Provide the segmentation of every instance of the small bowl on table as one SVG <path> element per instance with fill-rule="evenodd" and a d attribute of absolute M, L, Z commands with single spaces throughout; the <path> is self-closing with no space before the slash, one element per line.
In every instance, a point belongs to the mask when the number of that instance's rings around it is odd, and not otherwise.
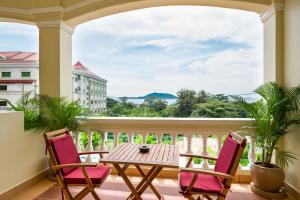
<path fill-rule="evenodd" d="M 140 153 L 148 153 L 150 149 L 150 147 L 146 145 L 141 145 L 139 148 Z"/>

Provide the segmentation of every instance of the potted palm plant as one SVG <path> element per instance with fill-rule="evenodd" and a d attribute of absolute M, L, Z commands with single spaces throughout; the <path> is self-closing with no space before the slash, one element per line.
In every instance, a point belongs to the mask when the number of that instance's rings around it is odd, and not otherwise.
<path fill-rule="evenodd" d="M 253 103 L 247 103 L 242 97 L 239 101 L 253 119 L 253 123 L 251 128 L 255 138 L 257 147 L 261 150 L 261 160 L 251 164 L 250 172 L 253 183 L 252 184 L 252 191 L 269 198 L 274 198 L 282 193 L 281 189 L 284 179 L 284 173 L 282 168 L 287 167 L 296 159 L 295 154 L 292 152 L 281 149 L 279 143 L 281 138 L 290 132 L 291 125 L 296 124 L 300 124 L 299 112 L 300 104 L 300 87 L 295 87 L 285 90 L 276 83 L 272 82 L 268 82 L 257 88 L 255 91 L 262 99 Z M 275 151 L 275 164 L 272 160 Z"/>

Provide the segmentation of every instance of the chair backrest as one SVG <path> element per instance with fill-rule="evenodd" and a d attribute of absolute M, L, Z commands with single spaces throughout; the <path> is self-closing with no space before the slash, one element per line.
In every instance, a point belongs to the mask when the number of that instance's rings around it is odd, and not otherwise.
<path fill-rule="evenodd" d="M 77 150 L 71 135 L 69 131 L 66 129 L 60 129 L 62 130 L 54 131 L 49 133 L 45 133 L 44 136 L 45 140 L 52 164 L 56 165 L 59 164 L 81 163 L 81 161 Z M 62 174 L 67 174 L 74 170 L 74 168 L 66 168 L 62 170 L 61 169 Z"/>
<path fill-rule="evenodd" d="M 227 136 L 221 149 L 215 166 L 215 171 L 229 174 L 233 176 L 234 176 L 238 167 L 243 152 L 246 145 L 247 140 L 244 138 L 235 133 L 232 133 Z M 223 183 L 226 181 L 224 178 Z"/>

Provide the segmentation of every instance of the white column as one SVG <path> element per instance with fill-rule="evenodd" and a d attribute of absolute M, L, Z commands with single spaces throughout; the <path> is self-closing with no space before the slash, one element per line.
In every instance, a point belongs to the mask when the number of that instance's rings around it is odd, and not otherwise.
<path fill-rule="evenodd" d="M 51 96 L 64 96 L 72 98 L 72 36 L 74 28 L 69 26 L 63 22 L 59 20 L 55 21 L 42 21 L 37 23 L 39 30 L 39 84 L 40 94 L 45 94 Z"/>
<path fill-rule="evenodd" d="M 207 148 L 207 140 L 208 136 L 205 134 L 206 135 L 202 135 L 202 146 L 203 148 L 201 154 L 206 156 L 208 155 Z M 202 159 L 201 166 L 201 168 L 207 168 L 209 167 L 209 163 L 208 163 L 207 159 Z"/>
<path fill-rule="evenodd" d="M 264 49 L 264 82 L 270 81 L 274 81 L 282 85 L 283 83 L 283 40 L 284 42 L 283 33 L 283 11 L 284 5 L 283 1 L 279 0 L 273 0 L 273 3 L 267 11 L 261 15 L 261 21 L 263 22 L 264 34 L 264 43 L 263 41 Z"/>

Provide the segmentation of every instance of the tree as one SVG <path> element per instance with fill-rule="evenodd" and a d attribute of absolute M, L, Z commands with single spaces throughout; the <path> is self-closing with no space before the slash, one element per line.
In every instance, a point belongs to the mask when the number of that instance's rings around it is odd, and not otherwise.
<path fill-rule="evenodd" d="M 108 96 L 107 101 L 107 109 L 111 108 L 115 105 L 118 104 L 119 101 L 115 100 L 116 99 L 110 98 Z"/>
<path fill-rule="evenodd" d="M 195 109 L 192 113 L 192 117 L 202 117 L 221 118 L 240 118 L 247 117 L 248 115 L 247 111 L 240 105 L 237 103 L 232 101 L 228 102 L 218 100 L 214 99 L 210 99 L 207 103 L 203 103 L 197 104 L 196 108 Z"/>
<path fill-rule="evenodd" d="M 205 103 L 209 100 L 211 95 L 204 90 L 200 90 L 197 94 L 196 99 L 197 103 Z"/>
<path fill-rule="evenodd" d="M 151 97 L 144 100 L 143 105 L 148 106 L 150 108 L 151 108 L 157 112 L 159 112 L 167 108 L 167 106 L 168 106 L 166 101 L 156 97 Z"/>
<path fill-rule="evenodd" d="M 190 117 L 194 109 L 197 102 L 196 96 L 196 92 L 194 90 L 182 89 L 178 92 L 177 93 L 178 98 L 177 101 L 177 106 L 174 114 L 175 114 L 176 117 Z"/>

